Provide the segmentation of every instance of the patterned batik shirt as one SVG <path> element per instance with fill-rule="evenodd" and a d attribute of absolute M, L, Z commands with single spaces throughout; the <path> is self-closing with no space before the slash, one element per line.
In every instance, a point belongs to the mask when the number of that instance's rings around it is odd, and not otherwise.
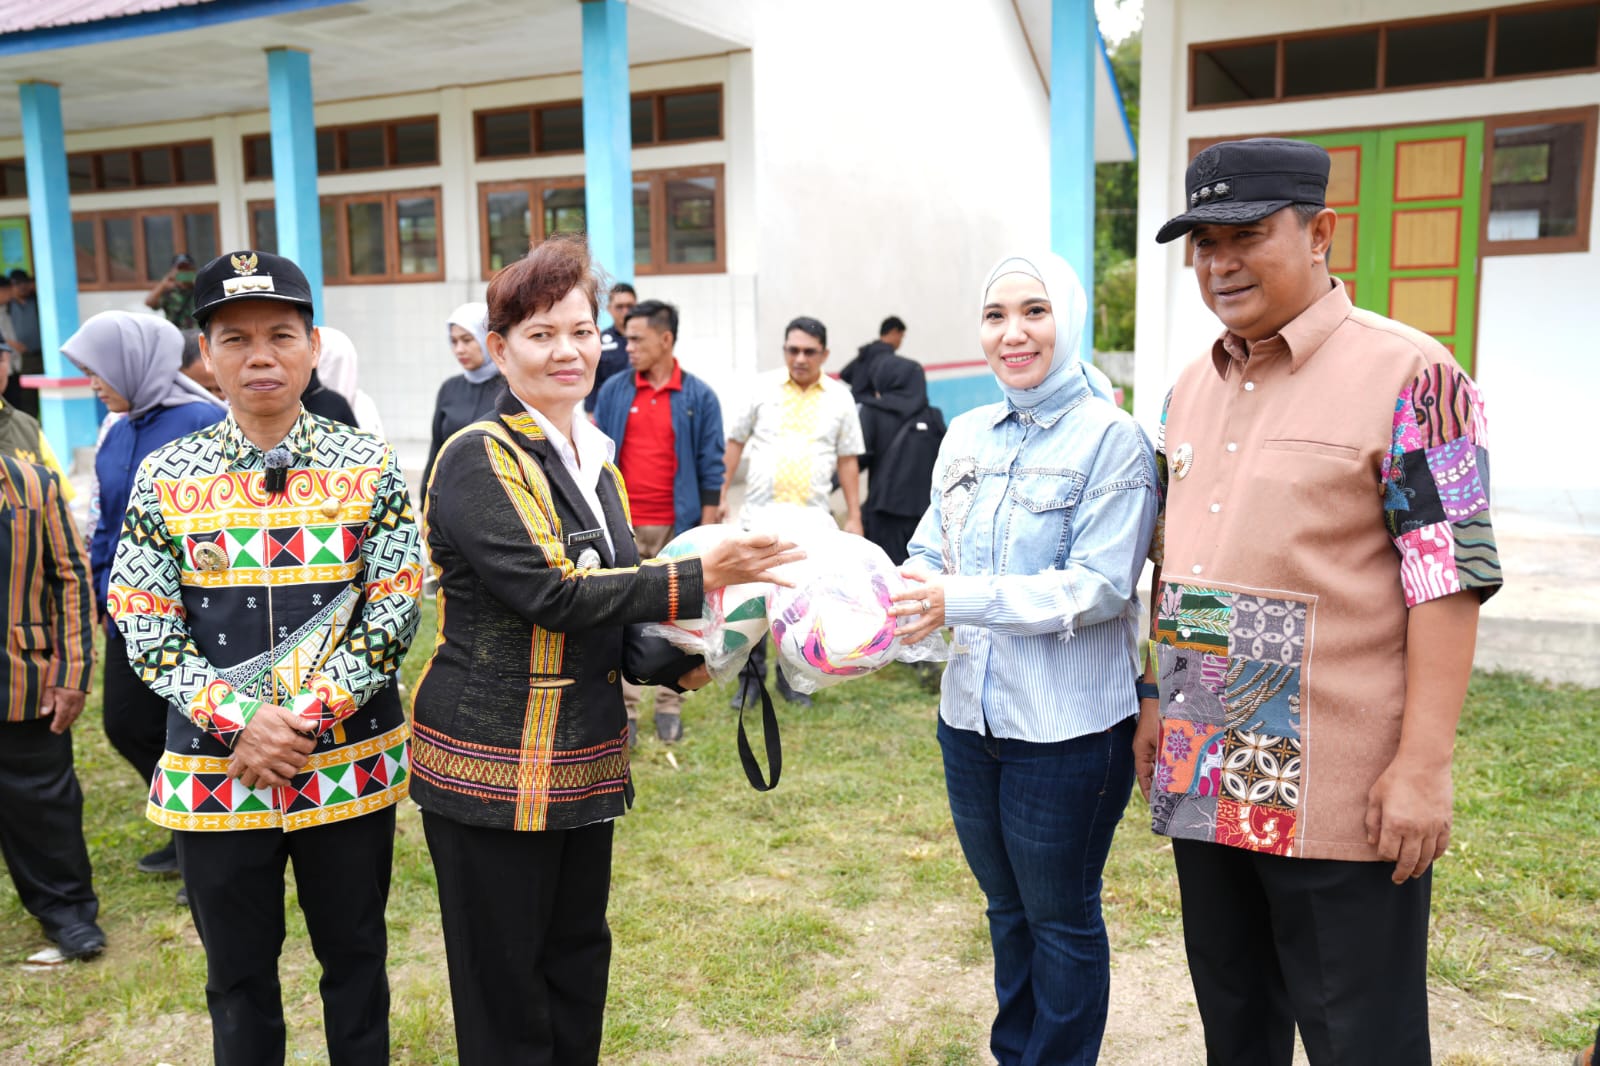
<path fill-rule="evenodd" d="M 1151 805 L 1156 832 L 1282 855 L 1376 862 L 1364 822 L 1370 789 L 1397 752 L 1408 683 L 1405 657 L 1408 611 L 1419 604 L 1467 589 L 1487 599 L 1502 579 L 1490 517 L 1486 422 L 1479 392 L 1445 347 L 1421 332 L 1351 306 L 1343 285 L 1337 285 L 1272 338 L 1249 345 L 1228 334 L 1182 373 L 1167 401 L 1158 453 L 1164 493 L 1164 519 L 1152 554 L 1164 569 L 1154 614 L 1162 721 Z"/>
<path fill-rule="evenodd" d="M 112 570 L 108 606 L 128 644 L 129 661 L 147 685 L 170 701 L 167 748 L 151 786 L 146 816 L 159 824 L 182 830 L 299 829 L 365 814 L 398 802 L 409 790 L 408 728 L 392 678 L 416 629 L 421 578 L 419 539 L 405 482 L 390 447 L 371 435 L 303 412 L 282 444 L 293 456 L 284 493 L 266 495 L 264 453 L 246 438 L 232 417 L 154 451 L 138 471 Z M 263 702 L 288 707 L 318 739 L 318 748 L 288 787 L 250 789 L 226 774 L 233 743 Z"/>
<path fill-rule="evenodd" d="M 749 402 L 727 429 L 729 439 L 746 445 L 746 521 L 774 503 L 827 510 L 839 458 L 862 455 L 866 447 L 855 402 L 847 387 L 826 376 L 805 389 L 794 383 L 785 368 L 761 375 Z"/>

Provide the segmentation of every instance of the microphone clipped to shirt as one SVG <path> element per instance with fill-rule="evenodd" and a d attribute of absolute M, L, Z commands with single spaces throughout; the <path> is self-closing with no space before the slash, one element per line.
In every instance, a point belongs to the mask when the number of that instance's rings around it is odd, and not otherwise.
<path fill-rule="evenodd" d="M 270 495 L 282 494 L 286 489 L 288 471 L 294 459 L 291 454 L 285 447 L 279 446 L 268 451 L 264 457 L 266 470 L 265 477 L 265 490 Z"/>

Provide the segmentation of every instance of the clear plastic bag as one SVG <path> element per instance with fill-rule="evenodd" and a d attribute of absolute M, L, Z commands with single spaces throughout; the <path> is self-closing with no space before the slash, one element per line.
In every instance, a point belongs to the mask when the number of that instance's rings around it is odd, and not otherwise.
<path fill-rule="evenodd" d="M 895 631 L 901 620 L 889 614 L 892 595 L 911 586 L 881 548 L 859 536 L 835 530 L 806 530 L 795 538 L 807 553 L 806 560 L 784 567 L 782 576 L 794 582 L 794 588 L 772 587 L 769 602 L 771 627 L 786 678 L 795 690 L 808 693 L 874 672 L 891 662 L 944 661 L 949 655 L 943 636 L 938 631 L 914 645 L 903 645 Z"/>
<path fill-rule="evenodd" d="M 743 584 L 706 592 L 699 617 L 646 625 L 644 633 L 664 637 L 677 647 L 703 657 L 708 671 L 715 680 L 726 680 L 736 675 L 748 659 L 757 642 L 765 637 L 768 627 L 768 602 L 772 586 L 765 584 Z M 673 538 L 661 551 L 661 557 L 677 559 L 701 555 L 723 540 L 741 533 L 735 526 L 714 524 L 693 528 Z"/>

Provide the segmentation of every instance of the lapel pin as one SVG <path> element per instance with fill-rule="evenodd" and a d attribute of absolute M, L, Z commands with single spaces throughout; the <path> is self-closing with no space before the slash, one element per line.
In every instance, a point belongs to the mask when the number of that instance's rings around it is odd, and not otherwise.
<path fill-rule="evenodd" d="M 1193 450 L 1192 445 L 1186 442 L 1179 445 L 1172 456 L 1172 470 L 1177 478 L 1182 479 L 1186 477 L 1192 467 L 1193 459 Z"/>
<path fill-rule="evenodd" d="M 229 561 L 225 550 L 217 544 L 209 542 L 204 542 L 194 546 L 192 553 L 195 565 L 200 570 L 208 572 L 215 572 L 224 570 L 229 567 Z"/>

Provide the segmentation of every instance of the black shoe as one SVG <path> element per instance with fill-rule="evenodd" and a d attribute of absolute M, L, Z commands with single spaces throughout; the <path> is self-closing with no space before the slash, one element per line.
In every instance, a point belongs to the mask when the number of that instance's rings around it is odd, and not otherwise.
<path fill-rule="evenodd" d="M 631 749 L 637 748 L 639 736 L 639 722 L 637 718 L 629 718 L 627 722 L 628 734 L 628 741 L 627 746 Z"/>
<path fill-rule="evenodd" d="M 176 901 L 177 905 L 187 908 L 189 903 L 186 886 L 181 886 L 176 894 Z"/>
<path fill-rule="evenodd" d="M 802 708 L 810 708 L 812 704 L 812 699 L 810 695 L 798 692 L 790 686 L 787 680 L 780 670 L 778 677 L 778 688 L 781 696 L 786 702 Z"/>
<path fill-rule="evenodd" d="M 174 874 L 179 869 L 175 842 L 170 841 L 167 845 L 140 858 L 136 866 L 139 872 L 150 874 Z"/>
<path fill-rule="evenodd" d="M 683 732 L 680 713 L 663 712 L 657 711 L 654 716 L 656 736 L 665 744 L 673 744 L 682 738 Z"/>
<path fill-rule="evenodd" d="M 86 922 L 67 927 L 57 932 L 53 937 L 63 958 L 70 960 L 82 960 L 92 958 L 100 954 L 106 946 L 106 938 L 100 928 L 93 922 Z"/>
<path fill-rule="evenodd" d="M 742 683 L 728 703 L 731 709 L 739 710 L 759 704 L 758 691 L 754 685 Z"/>

